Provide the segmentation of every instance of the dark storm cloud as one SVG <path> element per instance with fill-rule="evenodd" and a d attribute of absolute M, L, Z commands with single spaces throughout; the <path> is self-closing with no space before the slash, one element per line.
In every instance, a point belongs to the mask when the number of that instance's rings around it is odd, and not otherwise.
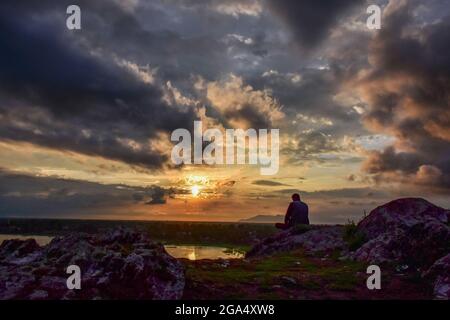
<path fill-rule="evenodd" d="M 373 131 L 390 134 L 396 137 L 396 144 L 383 151 L 371 153 L 363 168 L 368 172 L 375 175 L 378 181 L 398 181 L 433 187 L 450 189 L 450 55 L 450 22 L 449 18 L 450 10 L 446 12 L 447 16 L 430 24 L 426 24 L 419 29 L 414 12 L 419 9 L 416 1 L 392 3 L 386 10 L 382 29 L 372 42 L 370 52 L 372 65 L 363 78 L 358 80 L 361 92 L 369 107 L 369 111 L 364 117 L 364 123 Z"/>
<path fill-rule="evenodd" d="M 132 187 L 118 184 L 108 185 L 85 181 L 64 179 L 56 177 L 40 177 L 6 171 L 0 168 L 0 217 L 36 216 L 47 217 L 51 216 L 66 217 L 72 214 L 84 215 L 104 213 L 110 215 L 115 214 L 108 209 L 120 207 L 127 207 L 137 204 L 165 204 L 164 198 L 172 194 L 171 189 L 165 189 L 159 186 L 141 187 Z"/>
<path fill-rule="evenodd" d="M 76 213 L 82 215 L 103 208 L 110 208 L 126 204 L 132 204 L 134 199 L 132 197 L 133 191 L 129 189 L 120 189 L 119 186 L 104 185 L 83 181 L 67 180 L 50 177 L 37 177 L 0 171 L 0 216 L 54 216 L 56 215 L 61 217 Z"/>
<path fill-rule="evenodd" d="M 173 194 L 173 191 L 169 189 L 170 190 L 157 186 L 153 186 L 149 188 L 147 188 L 146 193 L 150 195 L 151 199 L 145 203 L 148 205 L 163 204 L 165 204 L 167 200 L 166 199 L 167 196 Z"/>
<path fill-rule="evenodd" d="M 383 150 L 382 152 L 374 151 L 364 165 L 364 169 L 369 173 L 390 172 L 388 171 L 394 172 L 398 170 L 407 173 L 411 174 L 416 172 L 418 168 L 421 164 L 421 160 L 416 153 L 400 152 L 396 152 L 394 147 L 390 146 Z"/>
<path fill-rule="evenodd" d="M 276 15 L 278 15 L 287 26 L 291 32 L 295 40 L 304 48 L 308 49 L 317 45 L 328 36 L 331 28 L 338 22 L 340 17 L 351 7 L 359 3 L 363 3 L 363 0 L 329 0 L 325 1 L 307 0 L 267 0 L 268 5 Z"/>
<path fill-rule="evenodd" d="M 252 78 L 249 82 L 256 88 L 270 88 L 277 100 L 283 107 L 282 111 L 286 114 L 286 119 L 290 119 L 291 123 L 283 130 L 297 136 L 302 142 L 301 148 L 306 147 L 305 143 L 328 145 L 331 148 L 327 151 L 334 151 L 338 146 L 331 144 L 332 140 L 338 140 L 346 135 L 366 134 L 368 132 L 360 125 L 360 115 L 350 105 L 341 103 L 333 98 L 341 91 L 340 85 L 348 75 L 335 66 L 323 68 L 303 68 L 292 73 L 265 73 L 261 76 Z M 295 82 L 295 76 L 299 76 L 299 80 Z M 323 123 L 325 120 L 328 124 Z"/>
<path fill-rule="evenodd" d="M 268 27 L 252 14 L 256 1 L 212 2 L 205 6 L 197 2 L 128 2 L 112 1 L 104 2 L 82 1 L 76 3 L 82 8 L 82 31 L 68 31 L 65 26 L 67 2 L 45 0 L 38 3 L 3 1 L 0 7 L 1 24 L 0 81 L 0 120 L 1 124 L 0 135 L 3 139 L 26 141 L 52 148 L 66 150 L 118 160 L 135 165 L 151 168 L 160 167 L 168 160 L 160 151 L 152 149 L 147 140 L 157 140 L 159 131 L 169 132 L 177 128 L 189 128 L 196 115 L 194 108 L 167 104 L 163 99 L 166 93 L 166 81 L 170 81 L 191 96 L 197 94 L 192 86 L 193 76 L 200 75 L 207 81 L 237 71 L 243 64 L 236 56 L 251 60 L 253 56 L 264 57 L 269 47 L 276 48 L 266 37 Z M 267 121 L 250 105 L 237 114 L 230 112 L 220 121 L 225 123 L 229 120 L 252 119 L 256 127 L 267 127 Z M 146 83 L 126 66 L 130 62 L 136 68 L 148 65 L 158 73 L 153 84 Z M 249 44 L 230 44 L 223 40 L 231 35 L 252 39 Z M 243 15 L 237 25 L 233 10 Z"/>
<path fill-rule="evenodd" d="M 255 85 L 255 90 L 270 89 L 290 117 L 298 113 L 322 115 L 333 116 L 334 128 L 323 128 L 321 132 L 341 134 L 350 128 L 349 123 L 357 123 L 358 117 L 336 106 L 331 97 L 336 91 L 331 71 L 303 69 L 301 86 L 261 78 L 262 73 L 272 68 L 287 72 L 294 66 L 304 65 L 300 57 L 290 55 L 288 47 L 281 42 L 263 1 L 174 1 L 130 2 L 112 1 L 104 2 L 82 1 L 76 3 L 82 8 L 82 31 L 68 31 L 65 27 L 65 8 L 70 3 L 47 0 L 36 3 L 2 2 L 0 11 L 2 28 L 0 67 L 3 71 L 0 76 L 1 124 L 0 134 L 3 139 L 26 141 L 48 147 L 104 157 L 148 168 L 160 167 L 168 160 L 159 150 L 153 150 L 147 140 L 158 140 L 158 131 L 169 132 L 176 128 L 189 128 L 196 115 L 194 108 L 171 105 L 161 99 L 167 95 L 166 81 L 170 81 L 187 96 L 204 101 L 193 88 L 193 80 L 198 74 L 207 81 L 215 81 L 233 72 L 243 78 L 243 87 L 248 83 Z M 258 106 L 246 104 L 239 111 L 227 110 L 220 115 L 209 106 L 208 114 L 226 126 L 231 122 L 247 121 L 251 127 L 270 127 L 268 116 L 260 112 Z M 158 71 L 153 84 L 146 83 L 127 67 L 128 62 L 137 68 L 148 65 Z"/>
<path fill-rule="evenodd" d="M 50 6 L 53 2 L 43 2 L 41 6 L 14 6 L 9 2 L 0 4 L 0 70 L 1 125 L 0 134 L 3 139 L 26 141 L 52 148 L 74 151 L 91 155 L 97 155 L 145 167 L 160 167 L 166 160 L 160 153 L 149 146 L 148 139 L 154 139 L 159 131 L 168 132 L 192 122 L 195 116 L 193 108 L 181 110 L 163 101 L 163 88 L 157 83 L 146 83 L 124 65 L 117 62 L 115 56 L 106 52 L 95 53 L 96 48 L 82 41 L 82 31 L 70 32 L 65 27 L 65 7 L 58 5 Z M 102 8 L 106 11 L 122 12 L 111 3 Z M 137 149 L 132 143 L 140 144 Z"/>

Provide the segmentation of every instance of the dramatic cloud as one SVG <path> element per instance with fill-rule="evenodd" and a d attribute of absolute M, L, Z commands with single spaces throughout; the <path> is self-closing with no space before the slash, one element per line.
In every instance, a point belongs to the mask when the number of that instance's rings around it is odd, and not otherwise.
<path fill-rule="evenodd" d="M 2 101 L 0 106 L 1 122 L 0 136 L 4 139 L 26 141 L 52 148 L 67 150 L 119 160 L 135 165 L 152 168 L 161 166 L 166 160 L 165 156 L 152 147 L 152 139 L 156 139 L 160 132 L 168 132 L 192 122 L 195 117 L 195 110 L 166 104 L 163 98 L 163 87 L 154 83 L 152 72 L 139 70 L 133 63 L 115 59 L 115 55 L 101 54 L 79 42 L 76 33 L 69 35 L 65 29 L 56 25 L 57 21 L 42 17 L 43 21 L 31 18 L 35 12 L 31 8 L 19 12 L 6 4 L 2 4 L 1 16 L 0 59 L 0 97 Z"/>
<path fill-rule="evenodd" d="M 75 32 L 65 29 L 65 11 L 54 1 L 47 0 L 37 5 L 17 5 L 9 1 L 3 2 L 0 13 L 2 20 L 0 94 L 0 139 L 24 141 L 52 148 L 108 158 L 147 168 L 159 168 L 167 163 L 168 133 L 177 128 L 191 128 L 193 120 L 200 117 L 199 109 L 203 103 L 206 107 L 206 115 L 217 125 L 255 128 L 280 127 L 286 113 L 290 118 L 302 116 L 300 131 L 318 128 L 309 128 L 307 124 L 331 116 L 329 128 L 319 128 L 322 134 L 338 139 L 357 124 L 358 114 L 341 108 L 332 98 L 338 81 L 329 70 L 315 69 L 288 70 L 300 63 L 299 59 L 289 54 L 289 44 L 283 44 L 275 32 L 269 15 L 262 13 L 272 7 L 263 1 L 208 1 L 206 5 L 198 1 L 167 1 L 163 3 L 147 3 L 138 1 L 98 3 L 87 1 L 79 1 L 83 14 L 83 29 Z M 205 28 L 200 22 L 206 18 L 214 21 L 214 28 Z M 296 126 L 283 125 L 284 132 L 297 132 Z M 194 84 L 200 76 L 205 86 L 200 91 Z M 281 69 L 279 74 L 267 72 L 272 68 Z"/>
<path fill-rule="evenodd" d="M 69 180 L 56 177 L 42 177 L 15 173 L 0 169 L 0 217 L 36 216 L 45 217 L 70 217 L 74 215 L 81 216 L 87 216 L 91 214 L 112 216 L 118 213 L 123 214 L 122 210 L 130 210 L 131 206 L 149 204 L 165 204 L 167 196 L 173 194 L 173 190 L 157 186 L 143 187 L 132 187 L 124 185 L 114 184 L 109 185 L 79 180 Z"/>
<path fill-rule="evenodd" d="M 157 186 L 153 186 L 146 192 L 150 194 L 151 198 L 150 200 L 145 203 L 151 205 L 158 204 L 165 204 L 166 202 L 166 198 L 168 191 L 163 188 Z"/>
<path fill-rule="evenodd" d="M 199 84 L 204 90 L 208 102 L 218 111 L 225 121 L 228 120 L 233 127 L 244 128 L 269 128 L 282 119 L 284 115 L 278 102 L 267 91 L 255 90 L 250 86 L 244 84 L 242 78 L 238 77 L 234 75 L 230 75 L 227 80 L 216 82 L 212 82 L 205 84 Z"/>
<path fill-rule="evenodd" d="M 291 31 L 295 40 L 301 45 L 306 48 L 314 47 L 328 36 L 331 28 L 336 24 L 343 13 L 355 4 L 362 3 L 362 0 L 330 0 L 326 1 L 304 0 L 268 0 L 269 7 L 278 15 Z"/>
<path fill-rule="evenodd" d="M 391 2 L 385 10 L 382 29 L 371 43 L 369 59 L 371 64 L 370 68 L 363 70 L 352 84 L 357 86 L 363 99 L 367 104 L 370 110 L 362 117 L 366 126 L 373 131 L 393 135 L 396 139 L 395 144 L 382 151 L 371 152 L 363 168 L 369 173 L 375 175 L 378 181 L 391 181 L 414 183 L 431 187 L 450 188 L 450 137 L 448 133 L 450 126 L 450 57 L 448 53 L 450 49 L 450 24 L 448 18 L 435 23 L 428 23 L 419 28 L 418 24 L 424 23 L 413 17 L 419 8 L 414 1 Z"/>

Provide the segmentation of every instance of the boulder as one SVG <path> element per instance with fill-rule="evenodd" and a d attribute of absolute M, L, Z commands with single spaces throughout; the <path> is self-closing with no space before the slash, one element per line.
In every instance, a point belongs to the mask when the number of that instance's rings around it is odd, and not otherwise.
<path fill-rule="evenodd" d="M 450 218 L 450 211 L 446 210 L 435 205 L 422 198 L 402 198 L 390 202 L 378 207 L 371 211 L 369 215 L 358 224 L 358 229 L 366 234 L 369 239 L 373 239 L 384 233 L 394 233 L 398 229 L 407 230 L 416 225 L 428 222 L 433 222 L 447 224 Z"/>
<path fill-rule="evenodd" d="M 6 240 L 1 243 L 0 248 L 0 257 L 3 259 L 14 257 L 22 257 L 39 249 L 40 248 L 36 241 L 33 239 L 20 240 L 16 239 L 12 239 L 10 240 Z"/>
<path fill-rule="evenodd" d="M 300 228 L 295 227 L 279 233 L 265 239 L 261 241 L 257 244 L 246 254 L 246 258 L 275 254 L 279 252 L 289 251 L 294 249 L 301 248 L 310 253 L 327 252 L 345 248 L 346 244 L 343 239 L 343 226 L 310 227 L 300 226 Z"/>
<path fill-rule="evenodd" d="M 118 229 L 101 234 L 92 235 L 75 233 L 53 239 L 47 246 L 40 247 L 31 240 L 13 240 L 5 241 L 0 247 L 0 299 L 179 299 L 182 295 L 185 281 L 183 267 L 176 259 L 167 254 L 163 246 L 153 242 L 143 233 L 127 229 Z M 66 272 L 67 266 L 75 264 L 81 268 L 81 290 L 68 290 L 65 282 L 69 276 Z"/>
<path fill-rule="evenodd" d="M 409 269 L 420 271 L 424 279 L 428 279 L 433 288 L 435 298 L 444 299 L 450 299 L 450 229 L 448 224 L 450 218 L 449 211 L 439 207 L 421 198 L 405 198 L 390 202 L 375 209 L 363 220 L 357 226 L 358 230 L 366 235 L 369 240 L 354 252 L 350 253 L 350 257 L 360 261 L 377 264 L 382 263 L 394 263 L 405 266 Z"/>
<path fill-rule="evenodd" d="M 450 254 L 447 255 L 436 261 L 423 275 L 424 278 L 429 280 L 433 285 L 434 295 L 436 299 L 443 299 L 450 300 Z"/>
<path fill-rule="evenodd" d="M 372 263 L 396 262 L 413 266 L 419 269 L 425 269 L 450 251 L 450 229 L 448 225 L 448 211 L 432 204 L 422 198 L 405 198 L 392 201 L 376 208 L 364 219 L 357 226 L 358 230 L 369 240 L 349 256 L 355 259 Z"/>

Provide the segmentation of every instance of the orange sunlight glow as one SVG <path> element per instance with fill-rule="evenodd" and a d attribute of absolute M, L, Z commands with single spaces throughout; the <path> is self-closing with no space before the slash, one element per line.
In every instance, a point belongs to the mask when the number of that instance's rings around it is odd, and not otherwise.
<path fill-rule="evenodd" d="M 193 185 L 191 188 L 191 192 L 194 197 L 197 197 L 200 193 L 200 187 L 197 185 Z"/>

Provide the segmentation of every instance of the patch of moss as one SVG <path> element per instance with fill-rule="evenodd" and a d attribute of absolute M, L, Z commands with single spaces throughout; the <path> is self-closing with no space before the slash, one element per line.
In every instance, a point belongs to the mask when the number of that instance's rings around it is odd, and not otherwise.
<path fill-rule="evenodd" d="M 221 298 L 226 299 L 247 292 L 246 298 L 255 298 L 259 299 L 270 298 L 280 298 L 287 297 L 296 292 L 311 291 L 318 291 L 325 289 L 342 291 L 354 289 L 358 283 L 356 272 L 364 270 L 364 266 L 359 262 L 347 261 L 336 261 L 332 259 L 325 261 L 307 255 L 301 250 L 281 253 L 277 255 L 246 261 L 236 261 L 227 267 L 223 267 L 219 264 L 203 264 L 199 262 L 192 262 L 186 261 L 186 277 L 192 281 L 222 288 L 222 292 L 230 292 Z M 292 278 L 298 283 L 292 286 L 287 286 L 280 279 L 284 276 Z M 229 290 L 231 284 L 234 290 Z M 279 289 L 274 291 L 276 285 Z"/>

